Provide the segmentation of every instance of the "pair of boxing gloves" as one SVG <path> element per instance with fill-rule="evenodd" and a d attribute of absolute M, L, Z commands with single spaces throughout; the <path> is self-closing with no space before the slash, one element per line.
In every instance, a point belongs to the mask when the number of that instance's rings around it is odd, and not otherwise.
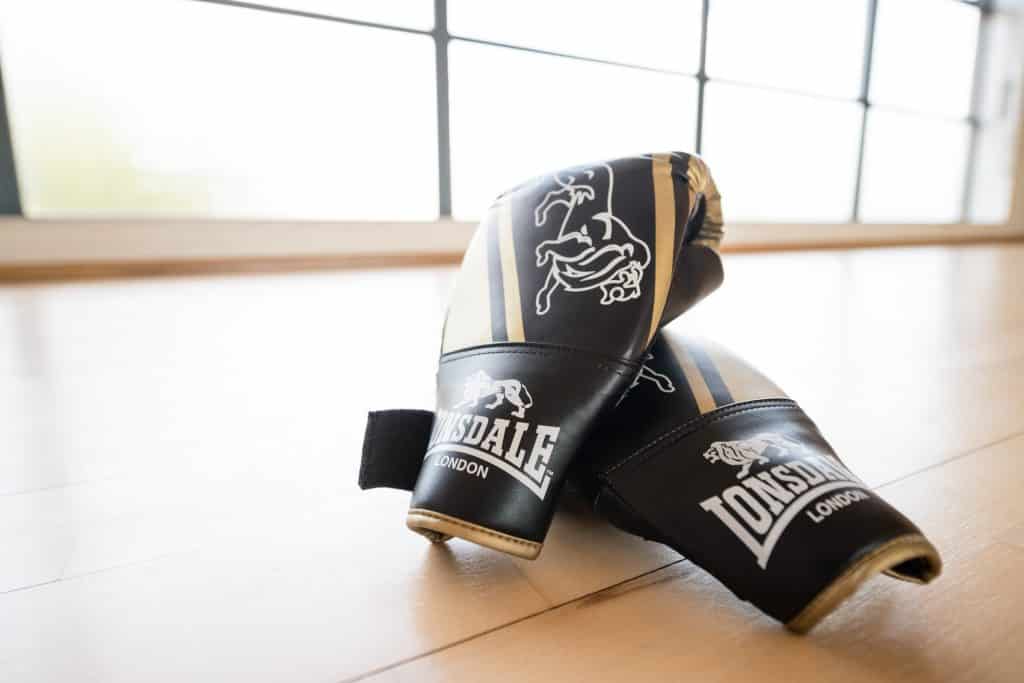
<path fill-rule="evenodd" d="M 719 286 L 723 275 L 717 248 L 722 236 L 721 200 L 706 165 L 697 156 L 675 153 L 638 156 L 572 168 L 531 180 L 501 196 L 487 212 L 465 255 L 446 317 L 437 382 L 437 411 L 401 410 L 374 412 L 369 415 L 359 478 L 363 489 L 383 486 L 413 491 L 406 525 L 436 543 L 455 537 L 531 560 L 540 553 L 561 489 L 569 479 L 585 494 L 596 512 L 619 528 L 669 546 L 710 572 L 732 591 L 798 633 L 810 629 L 870 576 L 879 572 L 925 584 L 942 570 L 938 552 L 913 524 L 874 493 L 845 466 L 800 407 L 758 371 L 716 344 L 660 329 Z"/>

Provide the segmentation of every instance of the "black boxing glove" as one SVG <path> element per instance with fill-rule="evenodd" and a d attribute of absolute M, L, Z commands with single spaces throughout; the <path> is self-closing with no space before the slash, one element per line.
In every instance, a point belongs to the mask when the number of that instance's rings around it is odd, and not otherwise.
<path fill-rule="evenodd" d="M 570 465 L 598 417 L 616 403 L 638 374 L 643 357 L 662 322 L 690 304 L 695 289 L 674 286 L 682 245 L 692 242 L 695 253 L 712 253 L 722 230 L 717 191 L 701 159 L 678 153 L 627 158 L 581 166 L 536 178 L 503 195 L 486 213 L 465 255 L 446 317 L 437 382 L 437 406 L 407 518 L 407 526 L 435 541 L 454 536 L 531 560 L 538 554 L 550 523 L 556 499 Z"/>
<path fill-rule="evenodd" d="M 572 468 L 571 479 L 591 502 L 595 511 L 623 530 L 666 544 L 704 568 L 735 593 L 798 633 L 809 630 L 877 572 L 924 584 L 939 575 L 942 566 L 938 552 L 917 527 L 862 483 L 839 459 L 808 416 L 766 377 L 737 357 L 714 344 L 682 336 L 670 329 L 659 335 L 646 364 L 617 408 L 601 420 Z M 395 442 L 396 433 L 415 441 L 427 438 L 432 415 L 424 411 L 387 411 L 370 414 L 360 476 L 361 487 L 410 488 L 420 466 L 422 445 L 409 448 Z"/>

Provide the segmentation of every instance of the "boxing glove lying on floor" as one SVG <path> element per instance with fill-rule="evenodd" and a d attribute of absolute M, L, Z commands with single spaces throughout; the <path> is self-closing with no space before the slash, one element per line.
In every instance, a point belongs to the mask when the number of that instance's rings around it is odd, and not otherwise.
<path fill-rule="evenodd" d="M 465 255 L 445 321 L 437 388 L 436 439 L 419 444 L 425 460 L 414 489 L 406 525 L 434 541 L 454 536 L 522 557 L 534 558 L 539 552 L 569 465 L 600 414 L 615 404 L 637 375 L 642 360 L 660 324 L 715 287 L 722 277 L 714 249 L 722 232 L 718 195 L 701 159 L 676 153 L 626 158 L 568 169 L 529 181 L 500 197 L 484 217 Z M 674 277 L 678 268 L 690 268 L 688 258 L 703 263 L 701 254 L 714 256 L 700 272 L 699 283 Z M 450 466 L 454 461 L 489 467 L 490 477 L 471 476 Z M 684 244 L 694 247 L 680 259 Z"/>
<path fill-rule="evenodd" d="M 584 445 L 570 475 L 597 512 L 619 528 L 669 546 L 708 571 L 735 593 L 798 633 L 809 630 L 869 577 L 881 571 L 908 581 L 925 583 L 938 576 L 942 565 L 937 551 L 913 524 L 867 487 L 843 465 L 808 416 L 767 378 L 740 359 L 716 345 L 682 336 L 670 329 L 658 335 L 646 364 L 615 411 L 604 417 Z M 468 430 L 457 434 L 447 420 L 435 422 L 427 411 L 386 411 L 369 414 L 359 486 L 411 489 L 428 443 L 478 440 Z M 452 454 L 443 465 L 461 477 L 484 480 L 497 474 L 489 463 Z"/>

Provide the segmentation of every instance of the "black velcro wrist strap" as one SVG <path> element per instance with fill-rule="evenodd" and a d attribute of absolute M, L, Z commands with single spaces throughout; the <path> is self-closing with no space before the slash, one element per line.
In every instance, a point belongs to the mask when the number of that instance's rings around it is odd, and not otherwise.
<path fill-rule="evenodd" d="M 362 490 L 384 487 L 408 491 L 413 491 L 426 452 L 434 417 L 433 412 L 421 410 L 387 410 L 369 412 L 365 435 L 358 483 Z"/>

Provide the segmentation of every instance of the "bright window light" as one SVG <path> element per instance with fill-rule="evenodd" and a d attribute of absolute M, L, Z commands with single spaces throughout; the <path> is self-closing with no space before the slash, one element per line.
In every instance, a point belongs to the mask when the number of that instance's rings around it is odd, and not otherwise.
<path fill-rule="evenodd" d="M 701 18 L 701 2 L 697 0 L 632 0 L 628 2 L 594 2 L 590 0 L 507 0 L 499 2 L 482 2 L 478 0 L 448 0 L 449 31 L 454 35 L 480 39 L 593 58 L 691 73 L 698 70 Z"/>
<path fill-rule="evenodd" d="M 639 153 L 693 149 L 695 131 L 696 83 L 692 78 L 542 55 L 457 41 L 450 47 L 453 198 L 453 213 L 460 218 L 477 218 L 499 193 L 543 172 L 588 161 Z"/>
<path fill-rule="evenodd" d="M 44 2 L 9 5 L 1 12 L 3 64 L 24 205 L 29 216 L 145 215 L 309 219 L 434 219 L 438 214 L 434 44 L 429 37 L 217 5 L 177 0 L 90 0 L 89 4 Z"/>
<path fill-rule="evenodd" d="M 769 2 L 746 0 L 716 0 L 709 5 L 707 68 L 709 77 L 771 86 L 840 97 L 857 98 L 862 78 L 867 9 L 865 0 L 776 0 Z"/>
<path fill-rule="evenodd" d="M 496 195 L 526 179 L 567 165 L 654 151 L 702 149 L 722 189 L 726 220 L 752 222 L 846 222 L 855 215 L 869 221 L 960 222 L 967 168 L 974 168 L 970 201 L 977 205 L 1004 164 L 992 145 L 1009 146 L 986 112 L 973 132 L 969 120 L 981 21 L 998 46 L 1000 17 L 976 3 L 941 0 L 645 0 L 617 3 L 582 0 L 445 0 L 446 25 L 434 30 L 435 0 L 87 0 L 0 0 L 0 56 L 21 204 L 28 217 L 164 217 L 275 220 L 378 221 L 435 220 L 442 211 L 462 220 L 476 220 Z M 703 87 L 698 85 L 702 38 L 706 40 Z M 866 65 L 870 65 L 866 110 L 862 91 Z M 994 100 L 1002 89 L 979 88 Z"/>
<path fill-rule="evenodd" d="M 960 216 L 969 130 L 967 123 L 924 118 L 874 109 L 869 114 L 866 140 L 861 205 L 861 215 L 865 221 L 882 222 L 956 222 Z"/>
<path fill-rule="evenodd" d="M 980 12 L 978 8 L 949 0 L 879 0 L 871 78 L 870 97 L 873 103 L 953 117 L 966 117 L 969 111 L 977 42 Z"/>
<path fill-rule="evenodd" d="M 430 31 L 434 24 L 434 2 L 430 0 L 250 0 L 255 4 L 272 6 L 298 10 L 312 13 L 382 24 L 399 26 Z"/>
<path fill-rule="evenodd" d="M 725 220 L 809 221 L 842 222 L 851 218 L 856 171 L 861 110 L 855 103 L 843 102 L 709 83 L 706 89 L 704 141 L 704 154 L 722 192 Z"/>

